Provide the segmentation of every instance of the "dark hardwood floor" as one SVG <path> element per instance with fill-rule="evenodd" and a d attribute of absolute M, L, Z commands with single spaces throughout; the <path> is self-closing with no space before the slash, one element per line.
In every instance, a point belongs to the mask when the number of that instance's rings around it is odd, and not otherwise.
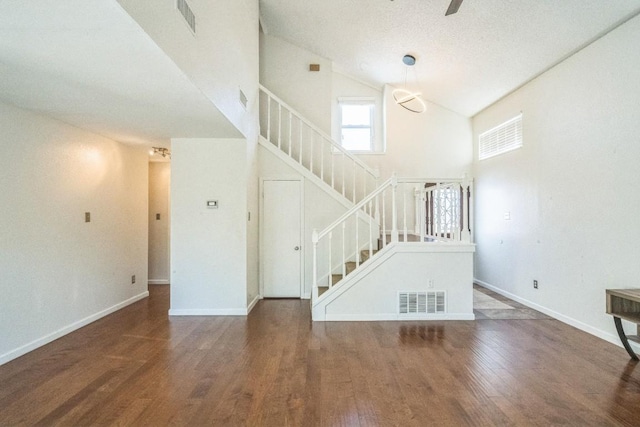
<path fill-rule="evenodd" d="M 308 300 L 261 300 L 249 317 L 167 317 L 169 287 L 150 287 L 152 296 L 7 364 L 0 366 L 0 425 L 99 425 L 332 426 L 565 425 L 588 426 L 640 425 L 640 368 L 630 362 L 624 350 L 554 320 L 484 320 L 465 322 L 387 322 L 311 323 Z"/>

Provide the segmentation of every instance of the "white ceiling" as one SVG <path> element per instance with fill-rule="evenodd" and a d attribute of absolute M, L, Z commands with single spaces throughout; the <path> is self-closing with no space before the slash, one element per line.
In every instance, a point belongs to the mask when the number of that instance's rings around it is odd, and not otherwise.
<path fill-rule="evenodd" d="M 469 0 L 465 0 L 457 14 L 444 17 L 449 0 L 260 0 L 262 24 L 266 31 L 332 60 L 338 68 L 358 78 L 377 84 L 403 84 L 405 72 L 401 59 L 405 53 L 413 53 L 419 60 L 408 76 L 411 85 L 414 71 L 427 99 L 465 115 L 473 115 L 602 34 L 640 11 L 640 0 Z M 120 6 L 116 0 L 0 0 L 0 100 L 47 115 L 118 141 L 167 146 L 170 137 L 238 137 L 242 136 L 204 94 L 198 89 Z"/>
<path fill-rule="evenodd" d="M 417 63 L 408 73 L 407 84 L 412 86 L 416 80 L 425 98 L 467 116 L 475 114 L 620 24 L 640 12 L 640 0 L 465 0 L 456 15 L 443 16 L 451 0 L 260 0 L 261 20 L 264 31 L 329 59 L 343 71 L 357 78 L 376 84 L 404 85 L 406 68 L 401 61 L 404 54 L 410 53 L 417 57 Z"/>
<path fill-rule="evenodd" d="M 70 124 L 122 142 L 167 146 L 170 137 L 240 137 L 241 135 L 202 92 L 198 89 L 114 0 L 36 0 L 22 1 L 0 0 L 0 100 L 28 109 L 37 111 Z"/>

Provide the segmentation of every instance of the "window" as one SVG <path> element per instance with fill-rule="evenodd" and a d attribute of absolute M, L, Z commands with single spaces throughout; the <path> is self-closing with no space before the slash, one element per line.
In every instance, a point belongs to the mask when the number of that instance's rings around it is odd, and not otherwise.
<path fill-rule="evenodd" d="M 521 114 L 479 135 L 479 160 L 482 160 L 520 148 L 523 144 L 522 137 L 522 114 Z"/>
<path fill-rule="evenodd" d="M 374 100 L 340 100 L 340 123 L 341 141 L 342 145 L 346 150 L 353 151 L 373 151 L 374 131 Z"/>

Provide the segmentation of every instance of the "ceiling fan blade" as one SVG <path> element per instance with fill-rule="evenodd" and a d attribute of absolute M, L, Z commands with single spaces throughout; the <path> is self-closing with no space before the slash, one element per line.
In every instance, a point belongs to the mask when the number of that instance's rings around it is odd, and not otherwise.
<path fill-rule="evenodd" d="M 445 16 L 452 15 L 450 14 L 455 14 L 458 10 L 463 0 L 452 0 L 445 14 Z"/>

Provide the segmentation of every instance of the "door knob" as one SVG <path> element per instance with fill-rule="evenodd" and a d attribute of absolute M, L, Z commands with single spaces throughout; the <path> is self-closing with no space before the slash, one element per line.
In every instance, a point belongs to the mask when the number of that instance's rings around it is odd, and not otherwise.
<path fill-rule="evenodd" d="M 297 246 L 293 249 L 297 251 L 301 249 L 299 248 L 301 247 Z"/>

